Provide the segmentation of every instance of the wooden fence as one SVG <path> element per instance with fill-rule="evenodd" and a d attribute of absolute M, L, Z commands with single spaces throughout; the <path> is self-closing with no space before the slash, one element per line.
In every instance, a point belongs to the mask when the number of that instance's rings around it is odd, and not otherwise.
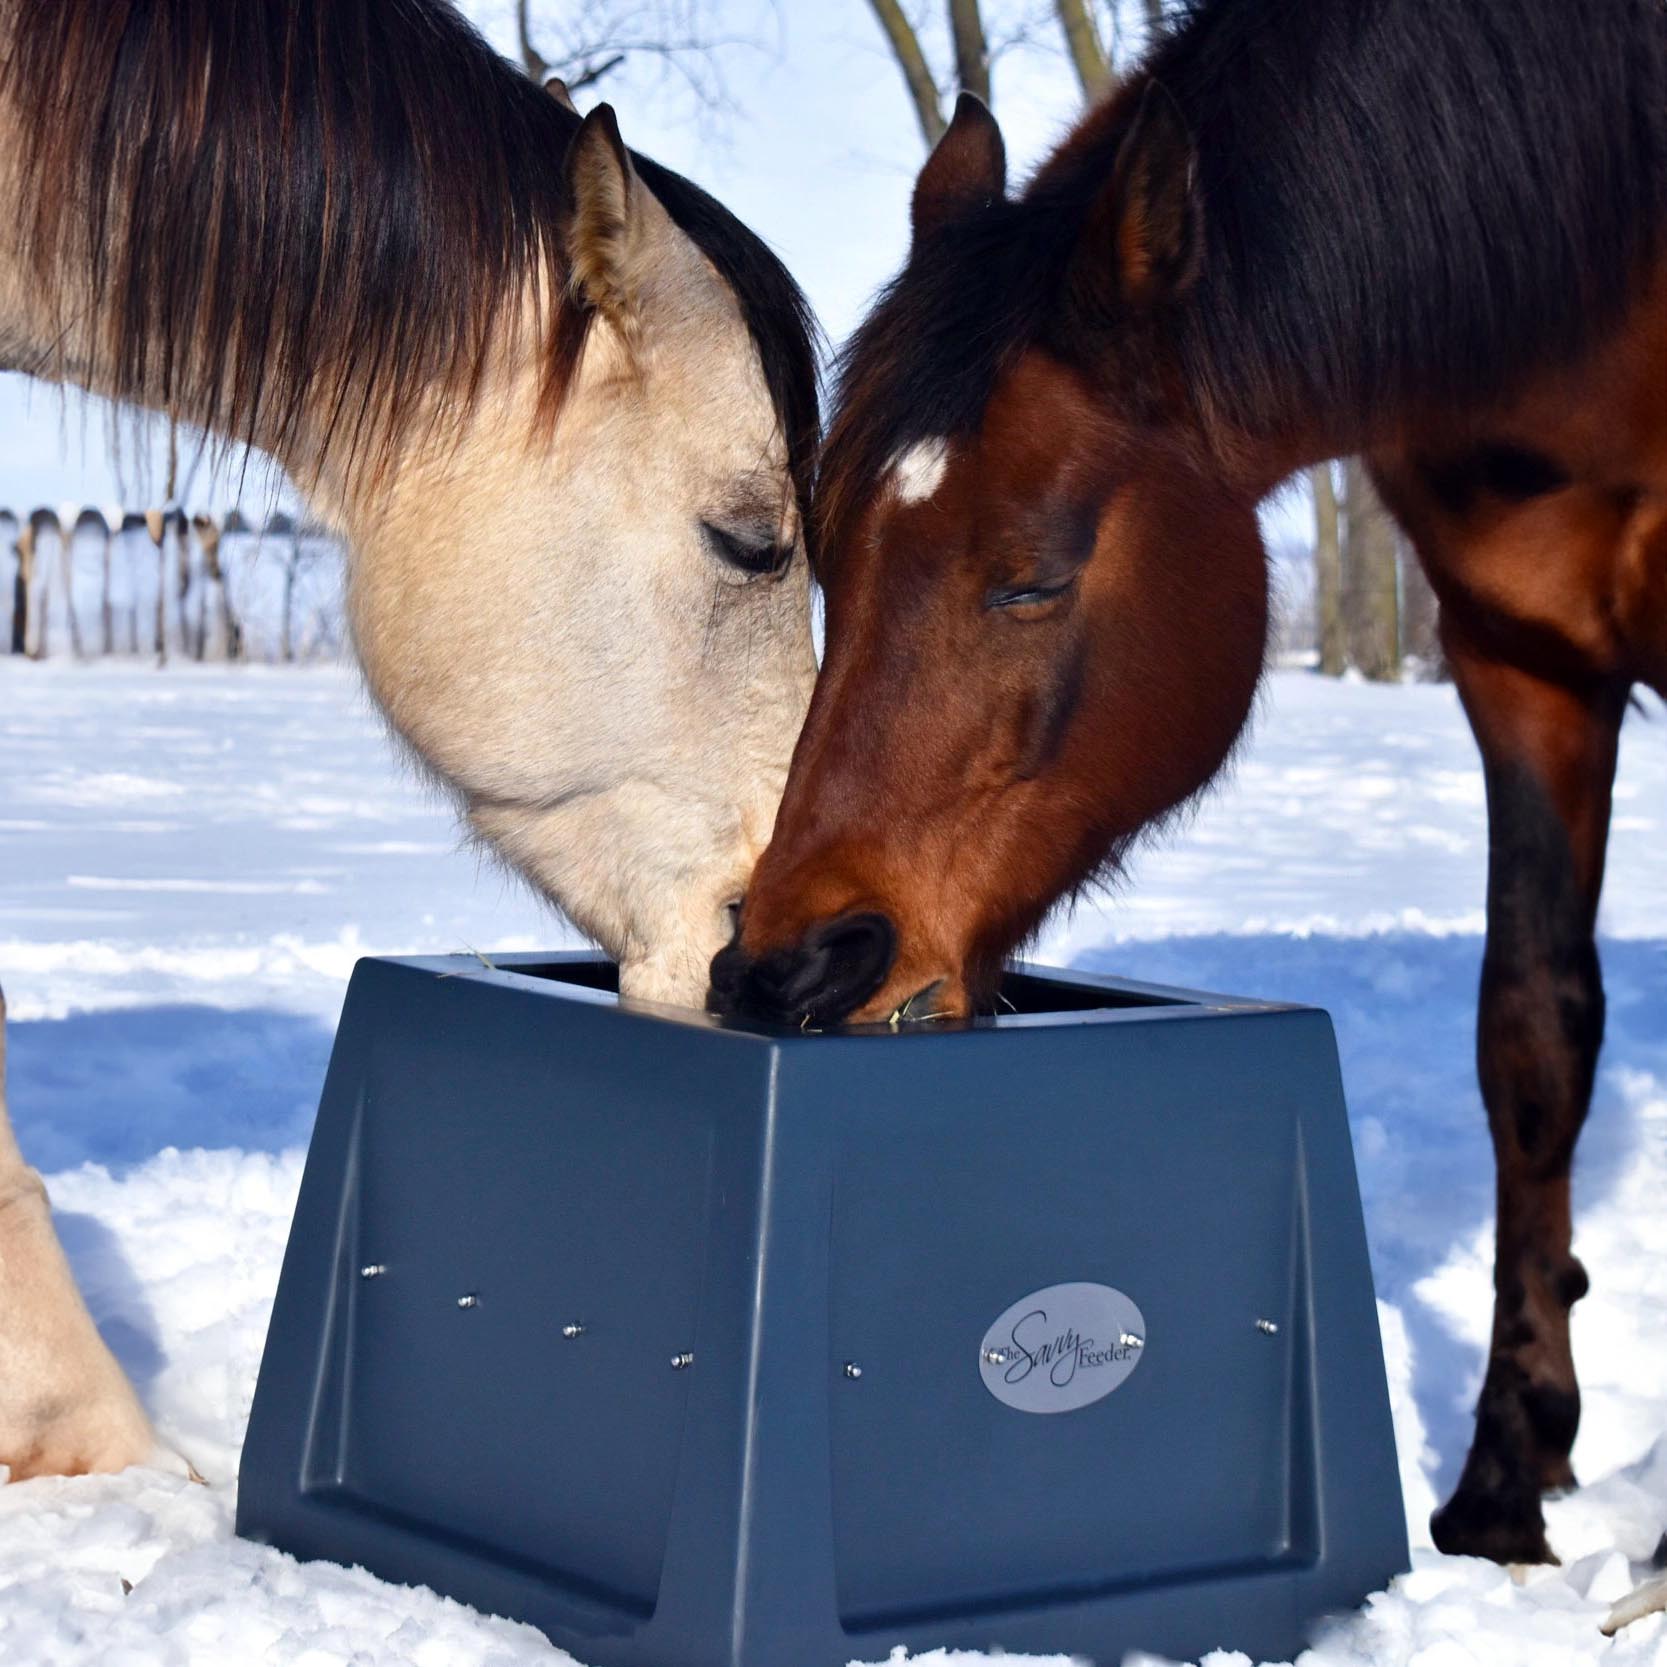
<path fill-rule="evenodd" d="M 235 510 L 222 518 L 180 510 L 109 512 L 91 507 L 72 515 L 42 508 L 24 515 L 0 509 L 0 552 L 11 553 L 10 651 L 30 658 L 140 656 L 157 660 L 294 662 L 336 658 L 343 648 L 342 553 L 338 541 L 322 530 L 277 513 L 257 525 Z"/>

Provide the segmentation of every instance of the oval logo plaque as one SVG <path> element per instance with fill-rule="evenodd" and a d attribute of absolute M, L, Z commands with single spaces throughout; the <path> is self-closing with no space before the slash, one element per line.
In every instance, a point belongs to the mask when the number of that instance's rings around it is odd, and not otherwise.
<path fill-rule="evenodd" d="M 1138 1366 L 1145 1344 L 1145 1324 L 1139 1308 L 1125 1293 L 1098 1283 L 1071 1282 L 1040 1289 L 1008 1307 L 988 1330 L 980 1346 L 979 1363 L 982 1380 L 992 1396 L 1014 1410 L 1036 1414 L 1064 1413 L 1093 1404 L 1119 1388 Z"/>

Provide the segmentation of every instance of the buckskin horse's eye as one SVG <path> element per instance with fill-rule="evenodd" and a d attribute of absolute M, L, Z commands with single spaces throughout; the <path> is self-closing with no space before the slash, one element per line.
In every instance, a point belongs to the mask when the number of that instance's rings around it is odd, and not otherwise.
<path fill-rule="evenodd" d="M 708 521 L 701 521 L 701 532 L 709 552 L 726 565 L 750 577 L 770 576 L 783 571 L 791 559 L 792 547 L 778 544 L 774 529 L 731 530 Z"/>
<path fill-rule="evenodd" d="M 986 600 L 986 607 L 991 610 L 1020 609 L 1042 605 L 1065 596 L 1074 588 L 1079 575 L 1073 574 L 1064 580 L 1044 582 L 1030 582 L 998 588 L 990 592 Z"/>

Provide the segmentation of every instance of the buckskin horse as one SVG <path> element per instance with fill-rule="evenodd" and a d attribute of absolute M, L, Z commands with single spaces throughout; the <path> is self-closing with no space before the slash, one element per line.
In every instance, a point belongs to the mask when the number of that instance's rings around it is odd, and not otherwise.
<path fill-rule="evenodd" d="M 0 0 L 0 181 L 13 211 L 0 232 L 0 363 L 137 404 L 274 455 L 349 543 L 348 612 L 368 683 L 394 731 L 457 801 L 472 831 L 617 956 L 627 993 L 695 1002 L 771 821 L 814 673 L 803 529 L 818 425 L 813 331 L 799 290 L 763 244 L 704 192 L 626 149 L 606 105 L 584 117 L 510 69 L 440 0 Z M 149 1423 L 76 1294 L 44 1201 L 0 1107 L 0 1461 L 14 1476 L 122 1467 L 151 1452 Z"/>
<path fill-rule="evenodd" d="M 714 960 L 712 1002 L 811 1024 L 970 1013 L 991 1003 L 1004 954 L 1216 775 L 1244 727 L 1264 661 L 1266 570 L 1255 507 L 1295 469 L 1362 451 L 1427 567 L 1441 603 L 1442 644 L 1483 755 L 1491 853 L 1477 1062 L 1499 1170 L 1495 1321 L 1473 1444 L 1455 1493 L 1432 1520 L 1438 1546 L 1508 1561 L 1547 1560 L 1541 1493 L 1569 1486 L 1579 1404 L 1567 1320 L 1588 1279 L 1571 1251 L 1570 1170 L 1603 1032 L 1604 1000 L 1594 936 L 1619 729 L 1634 684 L 1667 687 L 1667 15 L 1657 0 L 1197 0 L 1140 71 L 1085 117 L 1018 196 L 1007 194 L 1002 137 L 986 109 L 967 98 L 916 183 L 909 260 L 848 346 L 816 495 L 827 652 L 771 843 L 751 882 L 736 941 Z"/>

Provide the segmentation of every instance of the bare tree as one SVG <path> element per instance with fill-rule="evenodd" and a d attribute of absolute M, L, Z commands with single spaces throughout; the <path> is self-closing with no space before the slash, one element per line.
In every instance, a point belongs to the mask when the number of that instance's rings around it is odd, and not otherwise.
<path fill-rule="evenodd" d="M 915 29 L 897 0 L 868 0 L 902 73 L 927 148 L 935 145 L 946 129 L 947 124 L 942 111 L 939 89 Z"/>
<path fill-rule="evenodd" d="M 1401 636 L 1403 655 L 1417 663 L 1418 674 L 1426 680 L 1439 681 L 1446 676 L 1445 663 L 1439 640 L 1439 602 L 1423 568 L 1413 552 L 1403 544 L 1401 567 Z"/>
<path fill-rule="evenodd" d="M 1112 81 L 1111 56 L 1102 42 L 1092 14 L 1086 0 L 1055 0 L 1055 6 L 1069 57 L 1086 100 L 1091 101 L 1100 96 Z"/>
<path fill-rule="evenodd" d="M 1118 3 L 1097 4 L 1095 0 L 1040 0 L 1020 6 L 986 8 L 977 0 L 942 0 L 953 63 L 943 77 L 935 73 L 915 17 L 899 0 L 867 0 L 900 71 L 927 148 L 933 147 L 946 129 L 945 93 L 971 92 L 993 105 L 992 66 L 1006 53 L 1021 49 L 1059 52 L 1061 45 L 1086 102 L 1092 102 L 1109 88 L 1115 76 Z M 1148 39 L 1162 25 L 1162 0 L 1142 0 Z M 1109 21 L 1111 39 L 1102 30 L 1097 17 L 1103 12 Z M 999 19 L 1000 28 L 991 30 L 991 18 Z"/>
<path fill-rule="evenodd" d="M 974 94 L 987 104 L 991 102 L 990 56 L 978 0 L 948 0 L 951 30 L 955 56 L 956 81 L 960 89 Z"/>
<path fill-rule="evenodd" d="M 1342 676 L 1347 664 L 1346 638 L 1343 626 L 1340 515 L 1331 463 L 1316 466 L 1310 473 L 1315 509 L 1315 560 L 1316 616 L 1320 672 L 1333 677 Z"/>
<path fill-rule="evenodd" d="M 165 666 L 167 662 L 167 597 L 168 593 L 165 539 L 168 518 L 163 510 L 153 509 L 144 512 L 144 525 L 155 550 L 156 560 L 156 588 L 154 618 L 153 646 L 158 666 Z"/>
<path fill-rule="evenodd" d="M 26 520 L 18 528 L 13 544 L 16 563 L 14 576 L 10 645 L 12 655 L 24 655 L 28 652 L 30 601 L 35 555 L 35 542 L 32 528 Z"/>
<path fill-rule="evenodd" d="M 1396 524 L 1377 492 L 1362 460 L 1354 457 L 1345 466 L 1346 533 L 1343 542 L 1343 612 L 1350 659 L 1364 676 L 1375 681 L 1393 681 L 1400 677 L 1399 560 L 1400 537 Z"/>
<path fill-rule="evenodd" d="M 586 0 L 558 5 L 532 0 L 515 0 L 516 38 L 522 64 L 528 76 L 542 83 L 558 78 L 571 93 L 595 86 L 633 60 L 653 59 L 681 77 L 700 105 L 715 111 L 730 105 L 723 60 L 727 49 L 761 45 L 753 35 L 725 30 L 718 22 L 714 0 Z"/>
<path fill-rule="evenodd" d="M 43 507 L 32 512 L 26 529 L 28 546 L 28 599 L 24 649 L 31 658 L 45 658 L 50 648 L 52 571 L 47 552 L 55 547 L 61 551 L 63 542 L 63 530 L 56 511 Z M 25 547 L 20 539 L 20 551 Z"/>

